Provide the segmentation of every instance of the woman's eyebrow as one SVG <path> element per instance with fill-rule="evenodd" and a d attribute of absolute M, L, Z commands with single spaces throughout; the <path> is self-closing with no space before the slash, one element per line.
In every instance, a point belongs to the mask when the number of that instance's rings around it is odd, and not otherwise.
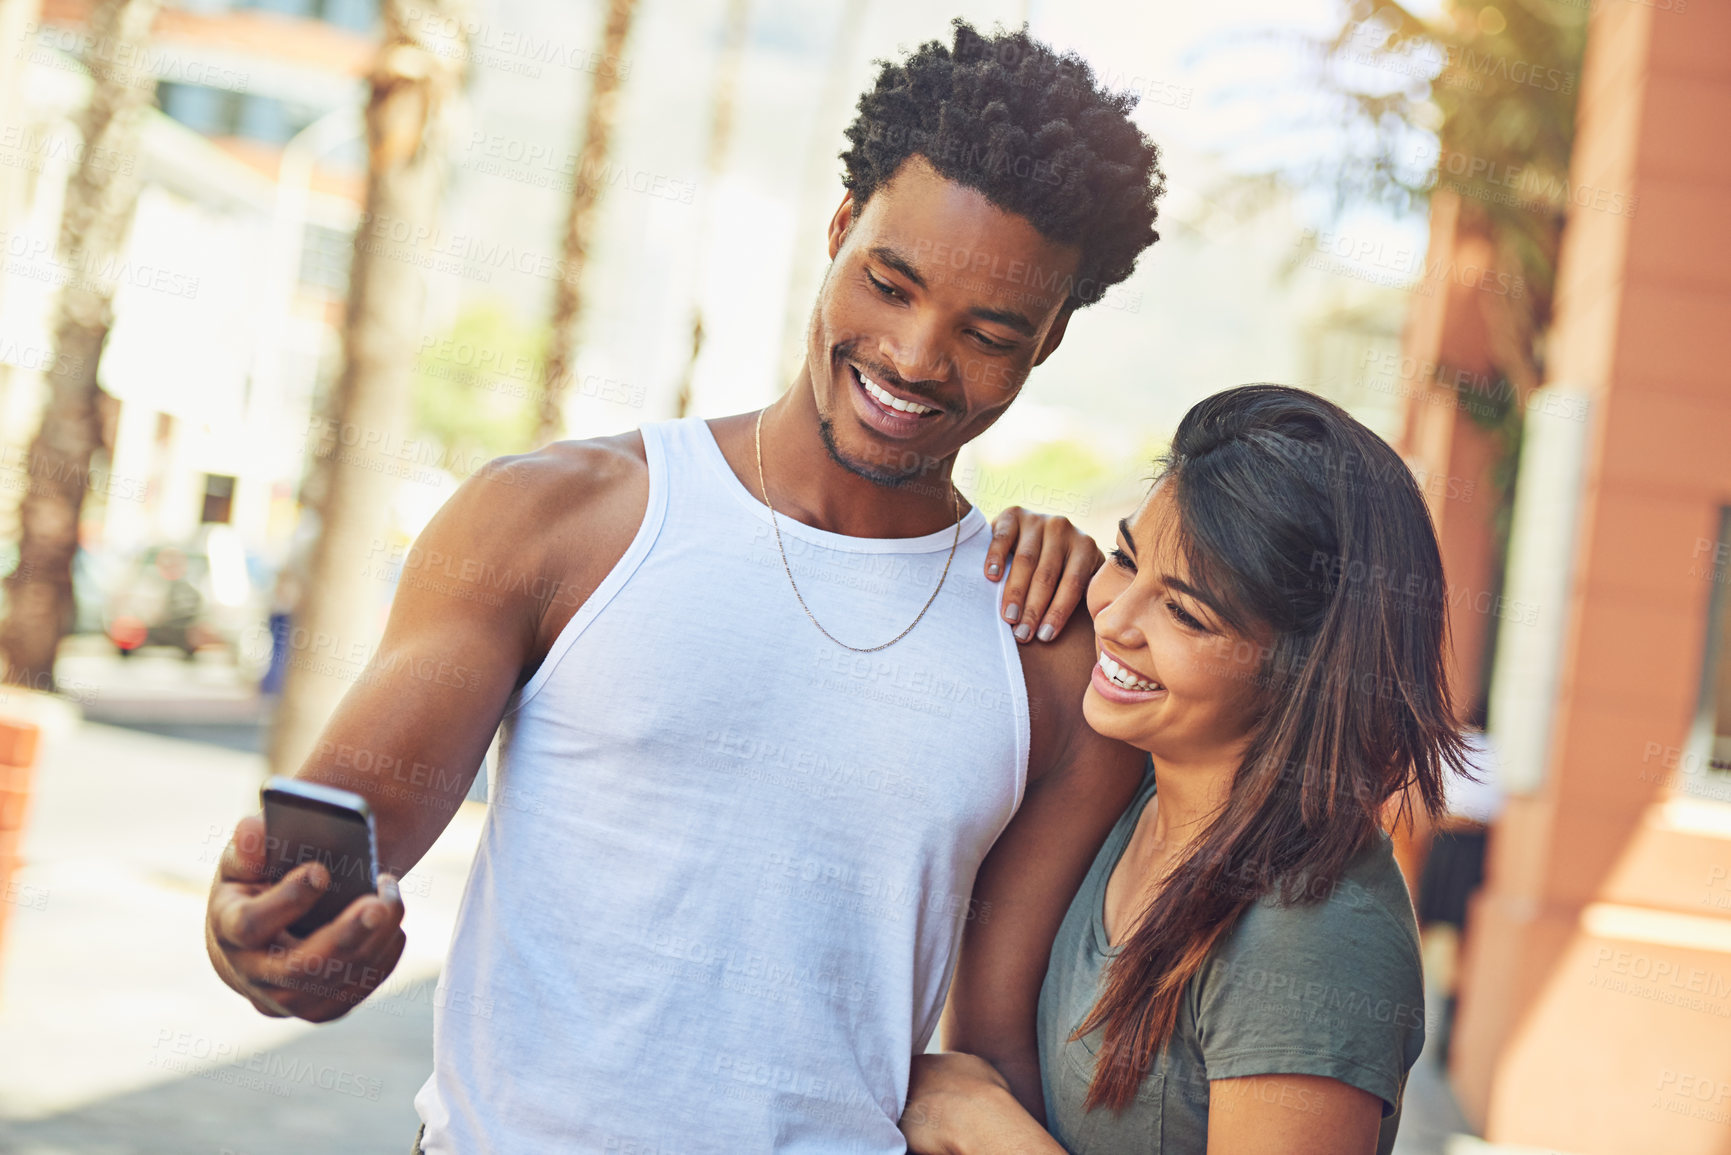
<path fill-rule="evenodd" d="M 1162 582 L 1168 588 L 1182 593 L 1192 598 L 1220 617 L 1224 619 L 1225 615 L 1220 606 L 1204 592 L 1181 579 L 1171 575 L 1162 575 Z"/>
<path fill-rule="evenodd" d="M 1160 578 L 1165 586 L 1183 593 L 1197 601 L 1216 614 L 1224 617 L 1223 611 L 1214 599 L 1189 583 L 1167 573 Z M 1130 530 L 1127 518 L 1121 518 L 1118 524 L 1119 531 L 1130 546 L 1133 555 L 1136 549 L 1135 542 Z"/>

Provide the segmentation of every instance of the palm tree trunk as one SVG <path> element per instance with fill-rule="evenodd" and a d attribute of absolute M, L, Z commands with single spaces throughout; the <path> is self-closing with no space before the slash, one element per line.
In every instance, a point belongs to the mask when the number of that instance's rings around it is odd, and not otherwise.
<path fill-rule="evenodd" d="M 273 722 L 269 758 L 273 774 L 294 774 L 310 754 L 319 732 L 352 681 L 363 671 L 377 635 L 376 586 L 362 571 L 370 544 L 384 537 L 397 478 L 390 455 L 402 446 L 409 422 L 412 370 L 426 295 L 422 265 L 415 258 L 436 225 L 447 168 L 449 124 L 468 57 L 463 6 L 450 0 L 385 0 L 384 39 L 372 68 L 366 119 L 368 167 L 363 220 L 356 232 L 343 331 L 343 365 L 319 443 L 314 446 L 326 484 L 304 598 L 296 612 L 284 692 Z"/>
<path fill-rule="evenodd" d="M 67 277 L 58 301 L 54 330 L 55 353 L 46 376 L 48 400 L 27 458 L 29 480 L 19 507 L 19 564 L 6 580 L 7 610 L 0 634 L 7 683 L 52 690 L 55 655 L 73 617 L 72 565 L 92 454 L 100 443 L 98 362 L 113 319 L 114 269 L 135 210 L 142 164 L 115 166 L 110 158 L 136 156 L 145 108 L 153 99 L 154 79 L 124 62 L 140 59 L 161 0 L 100 0 L 91 13 L 90 33 L 96 47 L 86 57 L 93 84 L 80 122 L 85 147 L 67 184 L 56 256 Z"/>
<path fill-rule="evenodd" d="M 35 28 L 40 20 L 41 0 L 0 0 L 0 123 L 29 135 L 34 129 L 23 93 L 23 79 L 29 68 Z M 8 165 L 0 175 L 0 233 L 10 236 L 29 202 L 28 194 L 35 175 L 25 167 Z M 4 410 L 13 379 L 13 366 L 0 363 L 0 410 Z M 8 287 L 0 277 L 0 315 L 5 312 Z"/>
<path fill-rule="evenodd" d="M 733 127 L 735 98 L 749 11 L 749 0 L 729 0 L 723 50 L 711 99 L 712 119 L 709 145 L 704 172 L 704 188 L 711 190 L 716 188 L 722 173 Z M 693 306 L 691 353 L 674 402 L 674 417 L 685 417 L 690 407 L 693 381 L 704 338 L 702 298 L 705 288 L 708 250 L 714 222 L 712 216 L 715 197 L 707 196 L 698 239 L 697 264 L 693 279 L 695 301 Z"/>
<path fill-rule="evenodd" d="M 828 264 L 820 248 L 825 225 L 839 203 L 841 191 L 836 162 L 852 94 L 849 63 L 858 48 L 870 0 L 840 0 L 837 21 L 807 148 L 808 166 L 800 196 L 783 327 L 780 376 L 774 387 L 777 391 L 796 377 L 806 358 L 806 343 L 816 295 Z"/>
<path fill-rule="evenodd" d="M 619 66 L 637 7 L 637 0 L 608 0 L 602 43 L 602 61 L 593 73 L 563 243 L 563 276 L 556 282 L 544 387 L 533 444 L 538 447 L 560 436 L 562 425 L 562 404 L 573 370 L 582 306 L 582 278 L 597 222 L 617 109 L 617 99 L 622 78 Z"/>
<path fill-rule="evenodd" d="M 41 0 L 0 0 L 0 48 L 4 48 L 4 55 L 0 57 L 0 95 L 9 126 L 24 127 L 20 102 L 24 76 L 28 71 L 34 39 L 34 29 L 40 21 Z"/>

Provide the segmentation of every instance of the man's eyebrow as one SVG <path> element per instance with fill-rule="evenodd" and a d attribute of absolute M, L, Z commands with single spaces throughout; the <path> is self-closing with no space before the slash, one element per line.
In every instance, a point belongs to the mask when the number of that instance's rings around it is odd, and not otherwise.
<path fill-rule="evenodd" d="M 1000 324 L 1030 338 L 1037 335 L 1037 329 L 1033 322 L 1022 314 L 1011 311 L 976 307 L 969 310 L 971 315 L 980 319 Z"/>
<path fill-rule="evenodd" d="M 1015 311 L 982 307 L 975 307 L 968 310 L 970 315 L 982 320 L 1002 325 L 1023 336 L 1031 338 L 1038 334 L 1038 329 L 1032 320 L 1023 314 Z M 887 267 L 897 272 L 921 289 L 929 287 L 926 281 L 906 257 L 891 247 L 880 245 L 869 249 L 868 254 Z"/>
<path fill-rule="evenodd" d="M 918 287 L 923 289 L 928 287 L 926 282 L 913 266 L 911 262 L 894 249 L 879 245 L 868 250 L 869 254 L 883 264 L 904 276 Z"/>
<path fill-rule="evenodd" d="M 1133 553 L 1136 549 L 1135 542 L 1130 530 L 1127 518 L 1121 518 L 1118 524 L 1119 530 L 1130 546 Z"/>

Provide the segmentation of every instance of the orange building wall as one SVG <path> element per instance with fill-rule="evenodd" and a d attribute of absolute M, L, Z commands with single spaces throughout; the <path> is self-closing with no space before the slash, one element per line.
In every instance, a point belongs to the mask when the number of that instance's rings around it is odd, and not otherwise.
<path fill-rule="evenodd" d="M 1497 299 L 1450 278 L 1434 294 L 1414 297 L 1402 340 L 1402 362 L 1421 376 L 1409 384 L 1413 396 L 1397 448 L 1419 478 L 1445 560 L 1451 605 L 1472 604 L 1481 596 L 1493 594 L 1496 564 L 1492 526 L 1496 505 L 1491 470 L 1498 454 L 1492 438 L 1459 406 L 1454 382 L 1461 374 L 1469 382 L 1485 382 L 1494 372 L 1484 311 Z M 1459 708 L 1464 712 L 1481 692 L 1490 618 L 1477 612 L 1456 613 L 1450 615 L 1451 680 Z M 1433 261 L 1452 260 L 1454 267 L 1491 267 L 1495 264 L 1488 240 L 1465 229 L 1460 221 L 1458 197 L 1440 190 L 1432 198 L 1429 246 Z"/>
<path fill-rule="evenodd" d="M 1711 584 L 1701 575 L 1700 542 L 1717 535 L 1719 506 L 1731 502 L 1731 2 L 1599 0 L 1592 14 L 1571 180 L 1574 189 L 1635 195 L 1631 213 L 1576 207 L 1565 230 L 1549 362 L 1551 382 L 1589 390 L 1594 405 L 1569 604 L 1553 736 L 1543 783 L 1532 795 L 1514 798 L 1492 838 L 1487 885 L 1474 906 L 1450 1075 L 1467 1114 L 1493 1141 L 1587 1154 L 1731 1155 L 1731 891 L 1720 879 L 1731 863 L 1731 802 L 1671 800 L 1666 749 L 1682 748 L 1699 691 Z"/>

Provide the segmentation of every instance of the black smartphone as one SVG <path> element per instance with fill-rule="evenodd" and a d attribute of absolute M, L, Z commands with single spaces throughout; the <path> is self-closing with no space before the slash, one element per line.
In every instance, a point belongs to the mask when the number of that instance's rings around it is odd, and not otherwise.
<path fill-rule="evenodd" d="M 302 939 L 335 918 L 358 897 L 376 892 L 378 871 L 375 830 L 370 808 L 365 798 L 354 792 L 278 775 L 269 779 L 261 790 L 266 836 L 267 874 L 273 884 L 301 864 L 314 860 L 324 864 L 330 876 L 330 886 L 316 904 L 287 930 Z"/>

